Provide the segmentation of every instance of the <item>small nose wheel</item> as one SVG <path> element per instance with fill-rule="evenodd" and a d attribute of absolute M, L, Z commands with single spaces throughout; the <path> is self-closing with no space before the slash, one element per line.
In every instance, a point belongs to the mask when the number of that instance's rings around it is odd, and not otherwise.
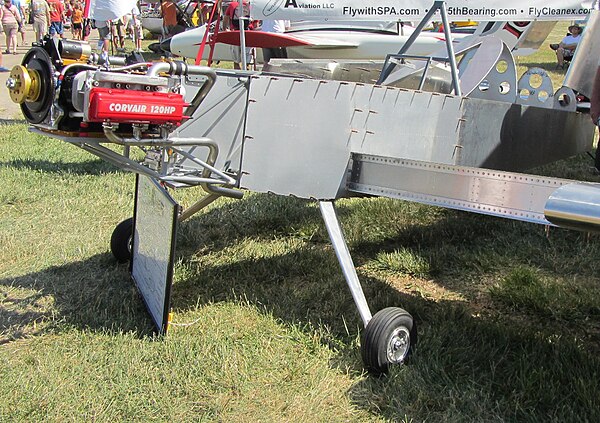
<path fill-rule="evenodd" d="M 361 345 L 361 354 L 366 369 L 372 373 L 378 375 L 386 373 L 391 365 L 404 363 L 413 351 L 417 341 L 417 332 L 416 325 L 411 315 L 401 308 L 390 307 L 377 312 L 367 325 L 363 333 Z"/>
<path fill-rule="evenodd" d="M 132 252 L 133 218 L 128 218 L 117 225 L 112 233 L 110 245 L 111 251 L 113 255 L 120 264 L 131 260 Z"/>

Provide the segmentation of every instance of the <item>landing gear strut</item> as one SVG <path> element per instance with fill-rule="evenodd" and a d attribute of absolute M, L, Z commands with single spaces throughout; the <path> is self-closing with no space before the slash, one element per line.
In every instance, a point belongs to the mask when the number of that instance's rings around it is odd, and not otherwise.
<path fill-rule="evenodd" d="M 376 375 L 386 373 L 391 365 L 404 363 L 416 346 L 417 338 L 417 332 L 416 325 L 411 315 L 403 309 L 393 307 L 384 309 L 372 316 L 359 280 L 341 229 L 335 208 L 332 202 L 324 201 L 319 203 L 322 216 L 342 270 L 362 320 L 365 327 L 361 343 L 361 350 L 363 361 L 367 370 Z"/>

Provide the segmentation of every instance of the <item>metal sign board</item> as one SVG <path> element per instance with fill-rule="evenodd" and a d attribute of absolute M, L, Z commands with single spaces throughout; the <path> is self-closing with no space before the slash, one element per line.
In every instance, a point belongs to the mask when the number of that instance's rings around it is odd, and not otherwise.
<path fill-rule="evenodd" d="M 355 20 L 374 20 L 417 21 L 422 19 L 433 6 L 433 0 L 400 0 L 371 2 L 363 0 L 341 0 L 329 1 L 307 0 L 251 0 L 251 15 L 256 19 L 291 19 L 295 20 L 310 19 Z M 589 14 L 592 7 L 593 0 L 531 0 L 525 3 L 519 0 L 481 0 L 477 1 L 455 0 L 447 0 L 446 5 L 449 18 L 454 21 L 459 20 L 495 21 L 565 20 L 582 19 Z"/>
<path fill-rule="evenodd" d="M 179 206 L 162 186 L 152 179 L 138 174 L 136 180 L 136 189 L 132 246 L 131 273 L 133 279 L 160 334 L 165 334 L 168 330 L 170 306 L 170 299 L 173 271 L 177 221 Z"/>

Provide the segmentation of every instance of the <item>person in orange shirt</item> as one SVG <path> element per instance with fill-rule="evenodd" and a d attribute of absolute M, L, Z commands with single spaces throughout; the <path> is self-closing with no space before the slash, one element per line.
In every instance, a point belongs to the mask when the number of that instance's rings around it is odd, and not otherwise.
<path fill-rule="evenodd" d="M 79 3 L 76 3 L 73 11 L 71 17 L 72 28 L 73 38 L 76 40 L 82 40 L 83 18 L 83 12 Z"/>
<path fill-rule="evenodd" d="M 161 0 L 161 11 L 163 19 L 163 38 L 167 38 L 173 35 L 177 24 L 177 8 L 172 0 Z"/>

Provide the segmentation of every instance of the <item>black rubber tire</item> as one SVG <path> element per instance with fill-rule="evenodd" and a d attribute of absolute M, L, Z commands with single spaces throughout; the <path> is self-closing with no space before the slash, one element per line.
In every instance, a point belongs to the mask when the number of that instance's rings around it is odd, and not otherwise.
<path fill-rule="evenodd" d="M 117 224 L 112 234 L 110 244 L 111 252 L 120 264 L 131 260 L 131 244 L 133 232 L 133 218 L 129 218 Z"/>
<path fill-rule="evenodd" d="M 417 327 L 411 315 L 403 309 L 394 307 L 390 307 L 382 310 L 374 315 L 363 332 L 361 342 L 361 354 L 366 370 L 375 375 L 381 375 L 387 373 L 391 365 L 401 364 L 405 363 L 416 347 L 417 339 Z M 405 347 L 407 337 L 408 339 L 408 347 L 401 355 L 398 359 L 390 359 L 388 352 L 391 346 L 392 338 L 400 340 L 397 336 L 398 332 L 402 335 L 404 343 L 400 342 Z"/>
<path fill-rule="evenodd" d="M 595 155 L 595 160 L 594 165 L 597 171 L 598 170 L 600 173 L 600 145 L 599 145 L 596 150 Z"/>

